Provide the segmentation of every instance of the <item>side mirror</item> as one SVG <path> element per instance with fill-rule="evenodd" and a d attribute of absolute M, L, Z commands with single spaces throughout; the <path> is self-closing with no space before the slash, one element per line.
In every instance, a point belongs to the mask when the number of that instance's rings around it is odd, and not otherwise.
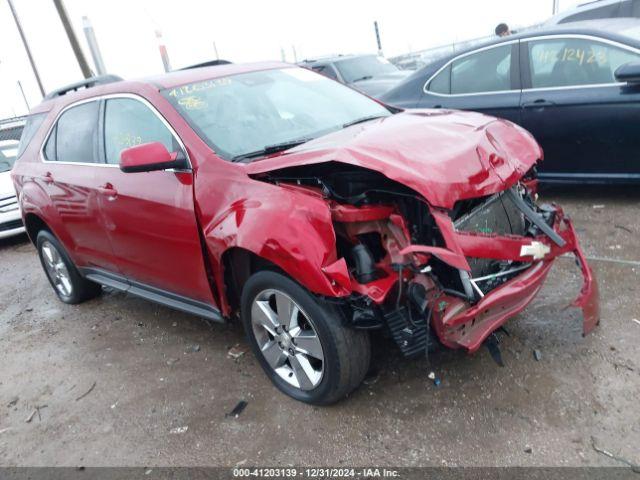
<path fill-rule="evenodd" d="M 126 173 L 146 172 L 170 169 L 184 169 L 188 168 L 188 163 L 182 152 L 170 153 L 162 143 L 158 142 L 150 142 L 125 149 L 121 153 L 119 166 L 121 170 Z"/>
<path fill-rule="evenodd" d="M 636 85 L 640 84 L 640 63 L 627 63 L 617 68 L 614 74 L 615 78 L 618 82 L 622 82 L 626 83 L 630 85 Z"/>

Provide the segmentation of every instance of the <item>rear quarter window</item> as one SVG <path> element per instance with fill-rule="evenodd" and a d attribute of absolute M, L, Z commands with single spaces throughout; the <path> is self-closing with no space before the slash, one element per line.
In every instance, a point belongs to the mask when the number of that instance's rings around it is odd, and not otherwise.
<path fill-rule="evenodd" d="M 35 114 L 29 116 L 27 120 L 21 135 L 18 148 L 17 155 L 18 159 L 24 152 L 27 147 L 30 143 L 42 124 L 45 117 L 46 117 L 46 113 L 41 113 Z"/>

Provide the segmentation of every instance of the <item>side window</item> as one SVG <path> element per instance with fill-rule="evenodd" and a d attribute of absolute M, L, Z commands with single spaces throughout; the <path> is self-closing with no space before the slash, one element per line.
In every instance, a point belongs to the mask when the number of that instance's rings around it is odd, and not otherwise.
<path fill-rule="evenodd" d="M 590 39 L 570 38 L 560 39 L 533 41 L 528 44 L 529 52 L 532 88 L 541 88 L 590 85 L 611 83 L 615 82 L 614 73 L 617 68 L 623 64 L 640 60 L 640 55 L 624 49 Z"/>
<path fill-rule="evenodd" d="M 93 101 L 69 108 L 59 118 L 55 127 L 52 131 L 45 148 L 45 156 L 47 160 L 55 160 L 63 162 L 86 163 L 98 163 L 97 148 L 97 129 L 99 105 L 99 101 Z"/>
<path fill-rule="evenodd" d="M 450 81 L 450 94 L 459 94 L 478 93 L 511 90 L 511 57 L 512 45 L 508 44 L 477 52 L 454 61 L 451 66 Z"/>
<path fill-rule="evenodd" d="M 169 152 L 177 152 L 180 148 L 169 129 L 165 125 L 160 118 L 143 103 L 137 100 L 127 98 L 107 99 L 105 111 L 104 134 L 105 150 L 107 163 L 119 164 L 121 151 L 130 147 L 151 142 L 161 142 Z"/>
<path fill-rule="evenodd" d="M 435 93 L 444 94 L 451 94 L 451 65 L 449 65 L 428 83 L 428 90 Z"/>

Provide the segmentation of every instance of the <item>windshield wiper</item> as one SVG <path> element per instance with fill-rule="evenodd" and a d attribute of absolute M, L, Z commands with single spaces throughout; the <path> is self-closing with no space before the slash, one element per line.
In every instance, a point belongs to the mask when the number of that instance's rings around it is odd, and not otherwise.
<path fill-rule="evenodd" d="M 347 123 L 343 124 L 343 128 L 345 128 L 361 123 L 363 123 L 370 120 L 387 117 L 389 115 L 370 115 L 372 116 L 368 116 L 357 119 Z"/>
<path fill-rule="evenodd" d="M 287 150 L 295 147 L 305 143 L 313 139 L 314 138 L 303 138 L 266 146 L 262 149 L 256 151 L 238 155 L 232 158 L 232 161 L 235 162 L 240 161 L 245 159 L 254 158 Z"/>
<path fill-rule="evenodd" d="M 351 83 L 354 83 L 360 81 L 369 80 L 373 78 L 373 76 L 371 75 L 367 75 L 360 77 L 353 80 Z"/>

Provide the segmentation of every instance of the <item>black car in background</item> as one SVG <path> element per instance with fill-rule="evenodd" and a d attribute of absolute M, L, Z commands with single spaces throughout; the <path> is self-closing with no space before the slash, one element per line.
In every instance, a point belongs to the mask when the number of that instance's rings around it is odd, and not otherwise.
<path fill-rule="evenodd" d="M 605 183 L 612 182 L 640 182 L 640 19 L 611 19 L 575 23 L 537 29 L 497 40 L 444 58 L 419 70 L 382 96 L 381 100 L 391 105 L 402 107 L 469 109 L 510 120 L 529 130 L 543 147 L 546 156 L 539 169 L 541 181 L 566 183 L 581 182 Z"/>
<path fill-rule="evenodd" d="M 370 96 L 376 98 L 397 84 L 413 72 L 400 69 L 381 56 L 371 54 L 369 55 L 342 55 L 310 60 L 305 60 L 297 65 L 307 68 L 352 87 Z"/>

